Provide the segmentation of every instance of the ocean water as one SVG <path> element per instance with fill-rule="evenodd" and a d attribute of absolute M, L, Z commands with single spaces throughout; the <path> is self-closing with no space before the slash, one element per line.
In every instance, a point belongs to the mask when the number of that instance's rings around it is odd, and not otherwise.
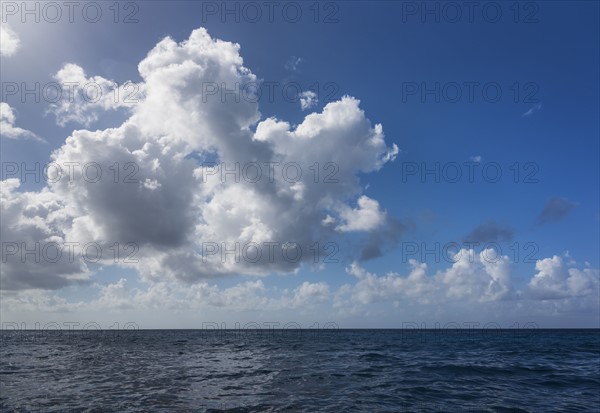
<path fill-rule="evenodd" d="M 257 331 L 141 330 L 99 333 L 79 331 L 48 332 L 32 331 L 3 331 L 0 354 L 0 404 L 2 412 L 214 412 L 218 411 L 239 412 L 303 411 L 308 412 L 431 412 L 435 411 L 532 412 L 600 412 L 600 330 L 458 330 L 454 331 L 426 330 L 263 330 Z"/>

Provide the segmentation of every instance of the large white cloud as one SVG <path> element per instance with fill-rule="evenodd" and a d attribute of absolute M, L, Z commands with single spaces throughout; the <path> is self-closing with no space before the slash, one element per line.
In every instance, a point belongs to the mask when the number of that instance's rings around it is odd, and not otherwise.
<path fill-rule="evenodd" d="M 244 66 L 237 44 L 212 39 L 204 29 L 196 29 L 185 42 L 178 43 L 170 38 L 160 41 L 139 64 L 143 95 L 138 103 L 130 106 L 131 116 L 120 126 L 98 131 L 76 130 L 51 156 L 53 162 L 63 167 L 61 179 L 53 180 L 45 191 L 61 200 L 69 217 L 57 230 L 57 236 L 80 243 L 97 242 L 106 248 L 115 243 L 139 245 L 138 263 L 119 263 L 135 267 L 143 278 L 156 282 L 175 279 L 189 282 L 229 274 L 263 274 L 295 271 L 305 262 L 313 263 L 315 242 L 323 249 L 326 240 L 336 239 L 344 231 L 375 231 L 385 217 L 377 201 L 361 195 L 358 173 L 376 171 L 398 154 L 397 146 L 386 146 L 382 125 L 373 126 L 359 107 L 359 101 L 348 96 L 325 106 L 322 112 L 307 115 L 303 122 L 293 128 L 286 122 L 271 118 L 262 121 L 257 101 L 220 92 L 256 82 L 256 76 Z M 114 109 L 114 102 L 102 100 L 93 103 L 76 101 L 62 102 L 53 108 L 60 122 L 77 121 L 88 124 L 97 120 L 96 111 Z M 109 97 L 113 83 L 100 77 L 88 77 L 79 66 L 65 65 L 56 76 L 57 80 L 79 84 L 94 81 Z M 247 173 L 249 162 L 262 168 L 259 181 L 215 172 L 217 168 L 203 162 L 214 159 L 223 169 Z M 2 278 L 17 279 L 19 268 L 9 268 L 2 273 Z M 322 222 L 328 216 L 340 223 L 337 229 Z M 250 245 L 259 247 L 260 251 L 243 249 Z M 237 254 L 222 254 L 229 249 L 238 250 Z M 19 195 L 12 191 L 6 196 L 10 199 Z M 16 226 L 11 237 L 19 239 Z M 31 281 L 25 285 L 39 287 L 38 283 Z M 358 209 L 351 208 L 357 198 Z M 51 271 L 62 272 L 56 265 Z"/>

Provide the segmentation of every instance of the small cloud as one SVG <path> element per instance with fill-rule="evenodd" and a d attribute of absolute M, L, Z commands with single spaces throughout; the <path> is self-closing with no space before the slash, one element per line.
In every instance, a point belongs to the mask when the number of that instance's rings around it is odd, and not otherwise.
<path fill-rule="evenodd" d="M 301 93 L 300 93 L 299 97 L 300 105 L 302 110 L 306 110 L 311 108 L 315 106 L 318 102 L 317 96 L 315 92 L 309 90 Z"/>
<path fill-rule="evenodd" d="M 144 187 L 151 190 L 155 190 L 161 187 L 163 185 L 155 179 L 146 179 L 143 184 Z"/>
<path fill-rule="evenodd" d="M 298 68 L 299 64 L 304 60 L 302 58 L 294 56 L 291 56 L 288 60 L 285 65 L 285 68 L 290 71 L 295 72 L 299 69 Z"/>
<path fill-rule="evenodd" d="M 336 221 L 335 218 L 334 218 L 328 214 L 322 221 L 322 225 L 325 226 L 330 226 L 334 224 L 335 224 Z"/>
<path fill-rule="evenodd" d="M 11 106 L 4 102 L 0 102 L 0 135 L 5 138 L 15 139 L 24 138 L 28 138 L 35 139 L 42 142 L 46 142 L 41 138 L 34 133 L 28 130 L 18 127 L 14 126 L 15 121 L 16 117 Z"/>
<path fill-rule="evenodd" d="M 513 229 L 505 225 L 499 225 L 493 220 L 488 220 L 472 230 L 470 234 L 466 236 L 464 240 L 470 242 L 478 242 L 482 243 L 491 242 L 509 242 L 513 237 L 514 233 Z"/>
<path fill-rule="evenodd" d="M 385 222 L 386 212 L 381 211 L 378 201 L 370 198 L 363 194 L 357 201 L 357 208 L 351 208 L 344 204 L 339 213 L 343 223 L 337 226 L 335 230 L 342 232 L 364 231 L 367 232 L 371 231 L 379 227 Z"/>
<path fill-rule="evenodd" d="M 577 206 L 577 203 L 571 202 L 567 198 L 561 197 L 553 197 L 546 202 L 543 209 L 538 217 L 536 222 L 537 226 L 540 226 L 549 223 L 558 221 L 562 219 L 567 216 L 572 209 Z"/>
<path fill-rule="evenodd" d="M 0 46 L 0 55 L 5 57 L 12 56 L 16 52 L 20 45 L 20 41 L 17 35 L 9 26 L 5 24 L 0 24 L 0 39 L 1 37 Z"/>
<path fill-rule="evenodd" d="M 541 102 L 531 107 L 529 110 L 522 114 L 522 117 L 525 117 L 530 116 L 536 112 L 537 111 L 541 110 L 542 106 Z"/>
<path fill-rule="evenodd" d="M 482 156 L 478 155 L 474 156 L 469 157 L 470 161 L 475 162 L 481 162 L 482 160 Z"/>

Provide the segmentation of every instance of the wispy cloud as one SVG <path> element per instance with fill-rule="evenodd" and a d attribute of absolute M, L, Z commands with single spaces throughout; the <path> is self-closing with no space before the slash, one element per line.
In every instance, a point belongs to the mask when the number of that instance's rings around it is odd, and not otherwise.
<path fill-rule="evenodd" d="M 528 110 L 524 113 L 521 115 L 524 117 L 530 116 L 534 114 L 536 112 L 540 110 L 541 110 L 542 106 L 541 102 L 533 106 Z"/>
<path fill-rule="evenodd" d="M 286 69 L 292 72 L 296 72 L 298 69 L 299 65 L 303 60 L 302 58 L 295 56 L 291 56 L 286 63 L 285 66 Z"/>

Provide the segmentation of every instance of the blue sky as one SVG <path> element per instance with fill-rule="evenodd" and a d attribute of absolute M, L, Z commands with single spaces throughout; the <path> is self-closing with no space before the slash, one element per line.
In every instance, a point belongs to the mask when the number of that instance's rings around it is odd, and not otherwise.
<path fill-rule="evenodd" d="M 95 24 L 78 9 L 70 23 L 66 9 L 55 24 L 39 2 L 39 22 L 21 12 L 19 3 L 2 3 L 2 130 L 3 240 L 2 301 L 3 321 L 32 323 L 65 320 L 115 322 L 133 321 L 144 327 L 200 327 L 202 322 L 295 321 L 304 326 L 332 321 L 343 327 L 401 327 L 401 322 L 497 322 L 503 327 L 532 321 L 543 327 L 599 327 L 598 276 L 600 240 L 599 169 L 599 6 L 597 2 L 476 2 L 473 12 L 460 5 L 461 18 L 453 22 L 456 10 L 441 2 L 369 2 L 277 3 L 271 22 L 264 2 L 258 22 L 244 3 L 227 2 L 234 14 L 223 14 L 223 2 L 144 2 L 121 3 L 117 20 L 108 3 L 101 3 L 102 15 Z M 300 163 L 307 180 L 314 162 L 338 164 L 340 182 L 298 188 L 285 181 L 272 185 L 218 183 L 209 188 L 198 183 L 191 171 L 205 159 L 246 163 L 266 157 Z M 287 242 L 297 236 L 308 244 L 334 242 L 339 263 L 278 262 L 271 266 L 246 262 L 197 268 L 205 243 L 254 239 Z M 24 178 L 17 188 L 9 166 L 45 164 L 54 161 L 135 162 L 150 196 L 109 182 L 107 168 L 100 183 L 52 184 Z M 119 263 L 25 262 L 8 244 L 101 240 L 104 246 L 132 242 L 139 246 L 139 264 Z M 51 102 L 20 91 L 50 82 L 101 85 L 104 95 L 114 92 L 109 83 L 135 82 L 136 104 Z M 256 80 L 264 92 L 256 102 L 202 101 L 203 84 L 234 84 L 237 78 L 241 83 Z M 505 257 L 499 260 L 479 258 L 456 264 L 426 251 L 455 252 L 475 241 L 474 255 L 491 245 Z M 282 94 L 315 91 L 308 108 Z M 154 156 L 161 166 L 162 176 L 147 161 Z M 175 42 L 162 48 L 156 45 L 168 36 Z M 273 84 L 274 99 L 268 98 L 267 84 Z M 374 136 L 385 137 L 376 144 L 367 143 Z M 416 267 L 427 264 L 424 279 Z M 196 160 L 178 161 L 193 152 Z M 296 9 L 303 14 L 293 23 Z"/>

